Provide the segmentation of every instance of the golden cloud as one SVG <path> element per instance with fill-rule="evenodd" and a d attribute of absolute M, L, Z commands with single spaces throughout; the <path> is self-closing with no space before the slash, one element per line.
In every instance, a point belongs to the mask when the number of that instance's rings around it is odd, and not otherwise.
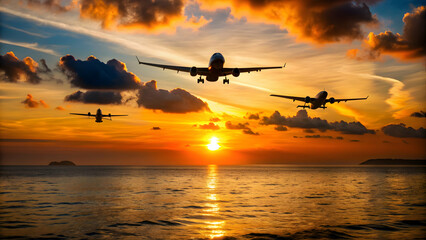
<path fill-rule="evenodd" d="M 38 63 L 34 61 L 31 57 L 25 57 L 22 61 L 18 59 L 12 51 L 0 56 L 0 72 L 4 72 L 4 76 L 0 76 L 0 81 L 12 82 L 15 83 L 23 79 L 25 81 L 35 84 L 40 82 L 42 80 L 38 74 Z"/>
<path fill-rule="evenodd" d="M 28 94 L 25 100 L 21 102 L 25 105 L 26 108 L 37 108 L 41 105 L 42 107 L 47 108 L 49 107 L 47 103 L 43 100 L 38 100 L 40 101 L 35 100 L 31 94 Z"/>
<path fill-rule="evenodd" d="M 378 21 L 376 17 L 372 15 L 369 8 L 366 3 L 374 3 L 378 1 L 374 0 L 366 0 L 361 3 L 348 0 L 319 1 L 305 0 L 273 0 L 269 1 L 255 0 L 199 0 L 202 10 L 209 10 L 230 7 L 232 15 L 238 18 L 245 18 L 250 22 L 268 23 L 278 25 L 283 29 L 287 29 L 291 34 L 295 35 L 300 39 L 316 43 L 326 43 L 346 40 L 361 39 L 363 35 L 361 28 L 364 24 L 376 25 Z"/>
<path fill-rule="evenodd" d="M 406 13 L 403 18 L 404 25 L 403 34 L 395 33 L 387 31 L 377 34 L 370 32 L 366 40 L 364 40 L 364 52 L 360 55 L 355 51 L 355 55 L 352 49 L 346 54 L 350 57 L 358 59 L 370 59 L 374 60 L 379 58 L 383 54 L 391 55 L 402 60 L 412 60 L 421 59 L 426 56 L 426 6 L 421 6 L 414 9 L 412 13 Z"/>
<path fill-rule="evenodd" d="M 207 20 L 202 16 L 198 18 L 194 16 L 189 18 L 184 15 L 185 0 L 175 0 L 147 1 L 131 0 L 127 1 L 115 0 L 81 0 L 80 7 L 80 16 L 83 18 L 100 21 L 104 29 L 114 29 L 126 31 L 161 32 L 174 32 L 177 27 L 188 28 L 196 30 L 212 21 Z"/>

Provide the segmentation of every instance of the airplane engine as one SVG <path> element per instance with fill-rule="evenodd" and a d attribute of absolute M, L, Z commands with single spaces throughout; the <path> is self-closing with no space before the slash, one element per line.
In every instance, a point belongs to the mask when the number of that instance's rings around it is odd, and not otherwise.
<path fill-rule="evenodd" d="M 194 65 L 192 68 L 191 66 L 190 73 L 191 76 L 196 76 L 197 74 L 197 69 Z"/>
<path fill-rule="evenodd" d="M 108 116 L 111 118 L 111 115 L 110 112 Z"/>
<path fill-rule="evenodd" d="M 310 103 L 311 99 L 308 95 L 305 99 L 305 103 Z"/>
<path fill-rule="evenodd" d="M 232 74 L 234 77 L 238 77 L 240 74 L 240 70 L 238 68 L 234 68 L 232 72 Z"/>
<path fill-rule="evenodd" d="M 335 103 L 335 97 L 334 99 L 333 97 L 329 99 L 330 103 L 331 104 Z"/>
<path fill-rule="evenodd" d="M 92 113 L 88 112 L 88 116 L 91 116 L 91 114 Z"/>

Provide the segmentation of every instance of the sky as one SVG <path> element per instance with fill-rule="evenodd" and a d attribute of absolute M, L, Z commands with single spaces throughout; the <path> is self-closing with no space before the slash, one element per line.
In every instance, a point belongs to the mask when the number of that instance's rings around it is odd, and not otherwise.
<path fill-rule="evenodd" d="M 246 0 L 160 0 L 154 1 L 84 0 L 0 0 L 0 136 L 1 164 L 16 165 L 44 165 L 52 161 L 70 160 L 80 165 L 114 165 L 301 164 L 315 165 L 330 164 L 356 164 L 371 158 L 393 158 L 426 159 L 426 92 L 426 1 L 366 0 L 352 1 L 274 0 L 268 1 Z M 237 77 L 229 76 L 230 84 L 222 84 L 222 80 L 197 85 L 197 78 L 185 73 L 138 65 L 135 55 L 142 61 L 190 67 L 207 67 L 209 59 L 214 52 L 221 52 L 226 60 L 225 67 L 287 66 L 283 69 L 244 73 Z M 333 98 L 356 98 L 369 96 L 367 100 L 327 104 L 327 109 L 301 109 L 298 102 L 268 96 L 272 94 L 311 97 L 324 90 Z M 104 114 L 125 114 L 130 116 L 105 119 L 103 123 L 96 123 L 93 118 L 74 116 L 68 113 L 95 113 L 99 107 Z M 219 144 L 219 150 L 209 151 L 210 144 Z"/>

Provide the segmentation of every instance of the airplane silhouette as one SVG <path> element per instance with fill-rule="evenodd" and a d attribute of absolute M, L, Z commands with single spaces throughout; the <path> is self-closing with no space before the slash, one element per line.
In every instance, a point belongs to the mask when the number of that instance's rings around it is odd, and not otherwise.
<path fill-rule="evenodd" d="M 129 116 L 127 115 L 111 115 L 110 113 L 107 115 L 102 114 L 102 112 L 100 108 L 99 108 L 96 113 L 95 115 L 88 112 L 87 114 L 77 113 L 69 113 L 72 115 L 78 115 L 91 117 L 95 117 L 95 122 L 101 123 L 104 116 L 105 117 L 109 117 L 111 121 L 112 119 L 112 117 L 121 116 Z"/>
<path fill-rule="evenodd" d="M 328 103 L 332 104 L 336 102 L 339 103 L 342 101 L 347 102 L 345 101 L 361 100 L 365 100 L 369 97 L 368 96 L 364 98 L 356 98 L 340 99 L 336 99 L 332 97 L 328 99 L 327 98 L 328 93 L 325 91 L 320 91 L 316 96 L 312 98 L 308 96 L 306 97 L 297 97 L 291 96 L 279 95 L 271 94 L 270 96 L 285 98 L 291 99 L 294 101 L 302 101 L 306 103 L 303 105 L 298 105 L 297 108 L 302 107 L 303 109 L 306 108 L 314 109 L 321 108 L 326 109 L 325 104 Z M 306 104 L 310 104 L 311 105 L 306 105 Z"/>
<path fill-rule="evenodd" d="M 276 69 L 285 67 L 286 63 L 284 66 L 268 67 L 262 67 L 240 68 L 224 68 L 225 59 L 221 53 L 214 53 L 211 57 L 207 68 L 199 68 L 194 66 L 192 67 L 186 67 L 169 65 L 165 65 L 145 62 L 140 61 L 136 55 L 139 64 L 142 64 L 160 68 L 165 69 L 185 72 L 189 72 L 191 76 L 195 76 L 200 75 L 199 80 L 198 78 L 197 83 L 204 83 L 202 76 L 206 76 L 206 80 L 213 82 L 217 81 L 219 77 L 224 76 L 223 84 L 229 84 L 229 80 L 226 76 L 231 74 L 235 77 L 239 77 L 240 73 L 248 72 L 248 73 L 257 71 L 256 72 L 267 69 Z"/>

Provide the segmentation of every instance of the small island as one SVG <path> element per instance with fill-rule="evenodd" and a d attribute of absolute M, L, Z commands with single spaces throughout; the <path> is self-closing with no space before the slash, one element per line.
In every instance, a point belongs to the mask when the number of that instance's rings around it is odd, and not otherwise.
<path fill-rule="evenodd" d="M 424 159 L 370 159 L 361 163 L 359 164 L 361 165 L 426 165 L 426 160 Z"/>
<path fill-rule="evenodd" d="M 58 162 L 54 161 L 52 162 L 51 162 L 47 165 L 52 166 L 76 166 L 76 164 L 70 161 L 62 161 Z"/>

